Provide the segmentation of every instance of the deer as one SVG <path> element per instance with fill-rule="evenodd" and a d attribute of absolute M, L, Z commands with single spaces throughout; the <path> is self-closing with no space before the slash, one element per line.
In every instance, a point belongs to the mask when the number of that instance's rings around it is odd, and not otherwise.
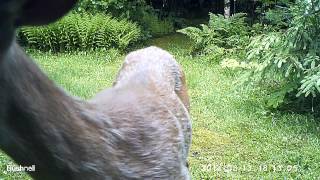
<path fill-rule="evenodd" d="M 112 86 L 98 93 L 90 99 L 86 100 L 70 95 L 48 78 L 18 44 L 15 38 L 15 30 L 22 26 L 32 26 L 45 25 L 53 22 L 64 16 L 76 4 L 77 0 L 0 0 L 0 149 L 13 159 L 16 163 L 22 166 L 35 166 L 35 171 L 28 172 L 33 179 L 40 180 L 57 180 L 144 179 L 190 179 L 190 175 L 187 160 L 190 147 L 192 130 L 189 112 L 190 106 L 184 71 L 172 55 L 166 51 L 154 46 L 134 51 L 127 55 Z"/>

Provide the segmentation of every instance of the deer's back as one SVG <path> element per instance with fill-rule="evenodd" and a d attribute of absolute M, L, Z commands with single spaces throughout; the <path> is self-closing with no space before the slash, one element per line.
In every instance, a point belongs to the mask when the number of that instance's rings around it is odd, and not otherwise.
<path fill-rule="evenodd" d="M 191 126 L 190 119 L 187 108 L 178 94 L 184 85 L 180 78 L 182 71 L 178 64 L 171 55 L 160 49 L 152 47 L 131 53 L 127 56 L 125 61 L 112 88 L 103 91 L 93 98 L 90 102 L 94 104 L 99 111 L 107 117 L 109 124 L 113 129 L 112 137 L 116 140 L 112 146 L 117 150 L 112 154 L 119 159 L 118 164 L 113 166 L 132 175 L 136 173 L 139 174 L 139 178 L 148 178 L 187 179 L 188 175 L 186 168 L 186 161 L 189 149 L 191 138 Z M 122 175 L 127 173 L 119 172 Z"/>
<path fill-rule="evenodd" d="M 104 115 L 107 120 L 106 128 L 108 128 L 108 132 L 102 136 L 108 144 L 101 148 L 107 149 L 108 153 L 106 161 L 111 162 L 110 168 L 114 172 L 118 172 L 116 177 L 124 176 L 124 178 L 133 177 L 140 179 L 157 177 L 165 179 L 171 178 L 176 179 L 183 177 L 184 166 L 186 161 L 185 142 L 182 127 L 179 121 L 179 117 L 167 106 L 164 99 L 159 98 L 153 93 L 140 89 L 131 90 L 123 89 L 109 89 L 105 98 L 93 99 L 92 101 L 98 111 Z M 115 159 L 110 161 L 109 158 Z"/>

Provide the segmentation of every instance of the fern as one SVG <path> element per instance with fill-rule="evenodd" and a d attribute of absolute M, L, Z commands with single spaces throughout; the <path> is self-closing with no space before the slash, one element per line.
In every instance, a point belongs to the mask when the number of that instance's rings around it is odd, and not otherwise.
<path fill-rule="evenodd" d="M 53 24 L 46 26 L 21 28 L 18 34 L 19 37 L 25 45 L 38 49 L 44 50 L 61 51 L 106 49 L 115 48 L 122 50 L 126 49 L 131 44 L 138 41 L 141 37 L 142 34 L 140 29 L 136 24 L 126 20 L 121 20 L 115 19 L 108 15 L 96 14 L 97 15 L 81 14 L 69 14 L 68 16 Z"/>
<path fill-rule="evenodd" d="M 250 28 L 245 21 L 245 14 L 241 13 L 235 15 L 229 18 L 225 18 L 224 16 L 210 13 L 209 15 L 210 17 L 208 24 L 201 24 L 199 28 L 197 27 L 188 27 L 177 31 L 188 36 L 194 43 L 192 48 L 192 52 L 195 53 L 207 55 L 212 55 L 212 58 L 222 60 L 223 58 L 219 58 L 213 54 L 221 51 L 221 47 L 227 51 L 231 54 L 240 55 L 239 51 L 243 51 L 249 42 L 249 37 L 253 35 L 250 31 Z M 221 53 L 222 56 L 225 53 Z"/>

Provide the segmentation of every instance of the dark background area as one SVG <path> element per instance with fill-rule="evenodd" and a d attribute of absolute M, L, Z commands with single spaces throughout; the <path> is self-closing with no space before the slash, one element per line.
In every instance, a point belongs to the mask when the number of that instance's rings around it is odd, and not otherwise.
<path fill-rule="evenodd" d="M 172 14 L 175 16 L 187 18 L 203 18 L 207 17 L 209 12 L 217 14 L 224 14 L 224 0 L 147 0 L 147 4 L 151 5 L 154 8 L 158 10 L 165 15 Z M 241 0 L 241 1 L 230 0 L 230 10 L 231 14 L 242 12 L 247 13 L 251 17 L 256 16 L 254 11 L 259 4 L 258 2 L 254 1 Z"/>

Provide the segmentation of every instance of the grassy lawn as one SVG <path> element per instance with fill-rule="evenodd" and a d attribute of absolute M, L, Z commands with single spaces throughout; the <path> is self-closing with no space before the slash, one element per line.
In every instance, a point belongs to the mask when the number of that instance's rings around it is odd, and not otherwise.
<path fill-rule="evenodd" d="M 151 40 L 148 44 L 155 44 L 170 51 L 182 65 L 187 76 L 189 92 L 191 99 L 191 113 L 193 125 L 193 137 L 190 155 L 190 169 L 193 179 L 209 179 L 224 178 L 247 179 L 318 179 L 320 174 L 320 127 L 319 120 L 314 118 L 310 115 L 300 115 L 295 113 L 271 111 L 265 108 L 265 99 L 268 93 L 258 88 L 254 89 L 236 85 L 242 72 L 234 72 L 223 69 L 218 65 L 205 62 L 198 58 L 194 58 L 188 55 L 185 50 L 190 46 L 185 39 L 178 36 Z M 123 56 L 112 53 L 113 55 L 102 53 L 92 53 L 56 54 L 31 52 L 31 54 L 42 68 L 59 85 L 63 87 L 72 94 L 86 99 L 91 97 L 100 90 L 110 86 L 123 60 Z M 5 173 L 5 166 L 12 161 L 6 156 L 0 153 L 0 179 L 28 179 L 25 174 Z"/>

